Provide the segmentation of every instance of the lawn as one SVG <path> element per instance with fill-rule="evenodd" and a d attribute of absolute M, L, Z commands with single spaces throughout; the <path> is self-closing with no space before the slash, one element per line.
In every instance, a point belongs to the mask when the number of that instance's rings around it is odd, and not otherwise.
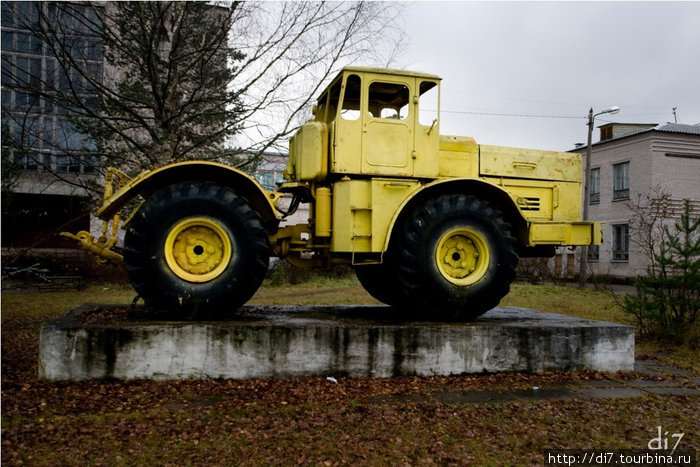
<path fill-rule="evenodd" d="M 617 399 L 573 399 L 527 400 L 487 403 L 451 403 L 430 396 L 438 393 L 483 389 L 532 388 L 613 378 L 622 381 L 638 375 L 611 375 L 591 372 L 569 373 L 472 375 L 460 377 L 342 378 L 335 384 L 320 377 L 284 380 L 138 381 L 47 382 L 36 379 L 38 335 L 41 324 L 85 302 L 130 304 L 135 294 L 130 288 L 100 284 L 81 291 L 2 292 L 2 463 L 9 465 L 271 465 L 435 465 L 541 465 L 545 449 L 644 449 L 660 425 L 671 433 L 684 432 L 683 449 L 696 449 L 700 446 L 699 397 L 659 395 Z M 616 306 L 612 294 L 566 287 L 517 285 L 501 304 L 526 307 L 626 323 L 626 317 Z M 298 285 L 274 287 L 266 284 L 250 302 L 256 304 L 376 304 L 354 278 L 342 279 L 318 279 Z M 697 353 L 687 349 L 665 353 L 666 362 L 693 368 L 697 375 Z M 650 355 L 658 348 L 652 343 L 642 343 L 641 354 Z M 688 379 L 684 385 L 698 384 Z"/>

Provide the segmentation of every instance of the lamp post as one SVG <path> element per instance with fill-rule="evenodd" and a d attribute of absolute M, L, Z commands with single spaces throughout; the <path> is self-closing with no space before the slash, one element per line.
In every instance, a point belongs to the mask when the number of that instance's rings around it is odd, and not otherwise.
<path fill-rule="evenodd" d="M 617 114 L 620 110 L 620 106 L 613 106 L 594 114 L 591 106 L 588 116 L 588 127 L 587 148 L 585 160 L 584 195 L 583 196 L 583 208 L 582 221 L 588 220 L 588 209 L 590 202 L 590 185 L 592 141 L 592 135 L 594 124 L 594 120 L 596 116 L 604 114 Z M 582 246 L 581 251 L 579 278 L 579 287 L 584 288 L 586 284 L 587 275 L 588 253 L 588 246 Z"/>

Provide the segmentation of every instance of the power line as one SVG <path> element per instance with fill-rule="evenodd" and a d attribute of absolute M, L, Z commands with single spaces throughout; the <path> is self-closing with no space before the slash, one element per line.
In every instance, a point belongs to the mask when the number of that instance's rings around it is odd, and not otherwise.
<path fill-rule="evenodd" d="M 532 99 L 519 97 L 501 96 L 482 94 L 469 93 L 467 92 L 452 90 L 448 90 L 444 92 L 447 94 L 460 94 L 462 95 L 480 98 L 492 99 L 508 101 L 514 101 L 534 103 L 540 103 L 556 105 L 573 106 L 582 107 L 587 105 L 580 103 L 564 102 L 550 101 L 546 100 Z"/>
<path fill-rule="evenodd" d="M 515 117 L 528 118 L 540 118 L 563 119 L 585 119 L 585 116 L 575 116 L 553 115 L 524 114 L 508 113 L 487 112 L 465 111 L 442 110 L 441 109 L 441 113 L 461 114 L 474 115 L 497 116 Z"/>

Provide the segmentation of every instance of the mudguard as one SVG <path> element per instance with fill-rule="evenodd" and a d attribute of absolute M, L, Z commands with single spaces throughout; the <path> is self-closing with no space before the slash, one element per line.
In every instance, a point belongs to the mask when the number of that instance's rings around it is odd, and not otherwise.
<path fill-rule="evenodd" d="M 260 215 L 267 230 L 271 232 L 276 231 L 280 218 L 275 209 L 275 202 L 283 193 L 267 191 L 250 175 L 240 170 L 220 163 L 203 161 L 185 161 L 164 166 L 141 174 L 120 187 L 111 197 L 106 197 L 102 206 L 97 212 L 97 216 L 104 220 L 108 220 L 117 213 L 132 199 L 138 195 L 146 198 L 156 191 L 169 184 L 191 180 L 202 180 L 215 182 L 232 188 L 249 202 Z"/>

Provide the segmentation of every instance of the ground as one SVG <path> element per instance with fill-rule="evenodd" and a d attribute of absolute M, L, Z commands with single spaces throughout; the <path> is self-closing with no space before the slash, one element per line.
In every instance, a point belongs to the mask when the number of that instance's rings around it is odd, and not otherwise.
<path fill-rule="evenodd" d="M 82 291 L 2 292 L 2 463 L 9 465 L 203 465 L 299 465 L 519 465 L 542 464 L 547 449 L 646 449 L 660 427 L 669 435 L 683 433 L 679 449 L 697 449 L 700 444 L 699 375 L 691 363 L 685 371 L 659 363 L 652 351 L 642 351 L 639 372 L 620 374 L 593 373 L 495 374 L 452 377 L 336 378 L 337 382 L 323 377 L 285 380 L 131 381 L 49 382 L 36 378 L 38 335 L 41 324 L 84 302 L 129 303 L 134 295 L 128 288 L 97 285 Z M 358 303 L 374 303 L 353 280 L 288 287 L 264 287 L 252 302 Z M 600 292 L 522 285 L 508 297 L 509 305 L 533 306 L 537 297 L 554 308 L 582 301 L 592 308 L 583 314 L 608 306 Z M 678 361 L 697 361 L 697 353 Z"/>

